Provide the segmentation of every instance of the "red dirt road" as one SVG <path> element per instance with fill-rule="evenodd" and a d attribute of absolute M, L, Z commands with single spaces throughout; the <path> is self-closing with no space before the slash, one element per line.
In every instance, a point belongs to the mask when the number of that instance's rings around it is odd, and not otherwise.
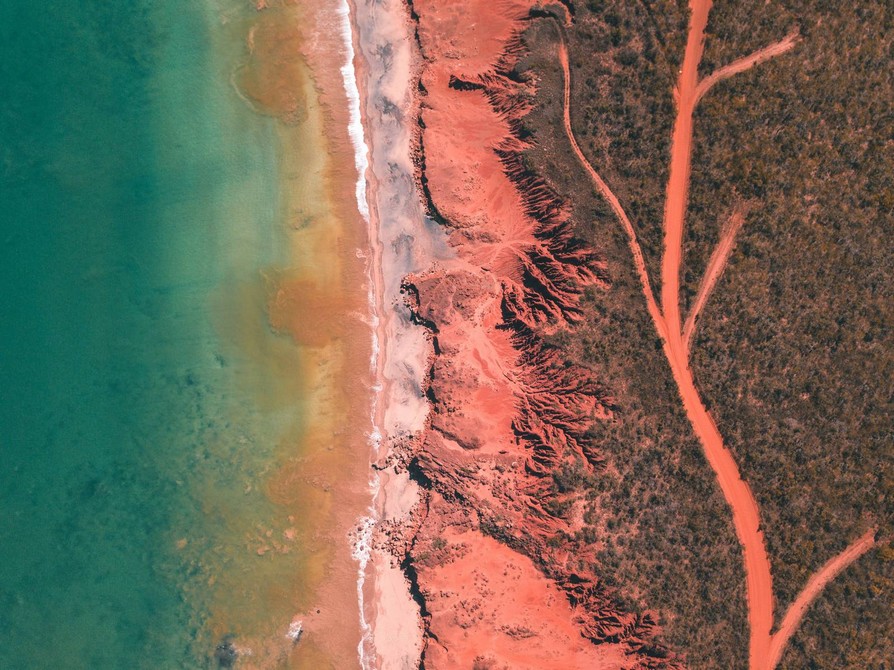
<path fill-rule="evenodd" d="M 711 256 L 694 302 L 687 316 L 683 329 L 683 340 L 688 355 L 691 339 L 697 324 L 697 320 L 700 313 L 725 268 L 734 246 L 736 235 L 744 222 L 747 211 L 747 207 L 743 205 L 736 208 L 723 230 L 718 244 Z"/>
<path fill-rule="evenodd" d="M 695 92 L 695 105 L 718 82 L 739 73 L 743 72 L 760 63 L 782 54 L 791 49 L 796 45 L 800 35 L 796 31 L 789 34 L 780 41 L 767 46 L 735 61 L 719 69 L 701 81 L 698 85 Z"/>
<path fill-rule="evenodd" d="M 778 630 L 772 637 L 765 668 L 772 669 L 778 664 L 787 643 L 798 627 L 807 610 L 821 593 L 825 586 L 851 564 L 875 546 L 876 542 L 874 528 L 856 540 L 841 553 L 831 559 L 812 575 L 804 588 L 789 608 Z"/>
<path fill-rule="evenodd" d="M 644 258 L 637 241 L 635 230 L 620 202 L 606 183 L 595 170 L 584 155 L 577 142 L 571 126 L 570 113 L 570 97 L 571 81 L 567 48 L 563 35 L 559 48 L 559 57 L 564 73 L 563 122 L 566 135 L 579 162 L 588 174 L 602 196 L 606 199 L 621 222 L 628 236 L 629 245 L 644 294 L 648 310 L 662 338 L 666 340 L 666 333 L 664 329 L 664 321 L 652 291 Z"/>
<path fill-rule="evenodd" d="M 665 243 L 661 270 L 662 276 L 661 305 L 656 304 L 635 230 L 618 199 L 585 157 L 574 136 L 570 118 L 570 73 L 564 35 L 558 52 L 564 73 L 564 129 L 576 156 L 598 190 L 607 200 L 626 231 L 636 270 L 641 282 L 648 310 L 663 343 L 664 350 L 688 417 L 732 513 L 734 527 L 742 549 L 746 575 L 748 615 L 750 632 L 749 667 L 753 670 L 772 670 L 780 660 L 785 645 L 799 625 L 804 613 L 828 582 L 875 544 L 874 531 L 870 531 L 825 565 L 814 575 L 789 609 L 778 632 L 772 636 L 774 601 L 770 564 L 756 500 L 699 394 L 689 364 L 688 342 L 694 328 L 697 314 L 723 270 L 731 252 L 735 235 L 745 217 L 743 212 L 736 212 L 711 259 L 694 308 L 684 330 L 681 323 L 680 288 L 684 226 L 690 178 L 694 111 L 698 102 L 715 83 L 789 50 L 797 43 L 797 33 L 790 34 L 784 39 L 724 67 L 699 82 L 698 71 L 703 52 L 705 31 L 712 0 L 690 0 L 691 15 L 685 54 L 676 89 L 677 115 L 674 126 L 663 226 Z"/>

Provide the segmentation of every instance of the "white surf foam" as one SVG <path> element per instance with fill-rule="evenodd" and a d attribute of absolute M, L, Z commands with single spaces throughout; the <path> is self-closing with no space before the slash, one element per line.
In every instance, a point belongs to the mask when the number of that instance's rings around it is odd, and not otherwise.
<path fill-rule="evenodd" d="M 365 221 L 370 225 L 370 215 L 367 190 L 367 172 L 369 168 L 368 147 L 362 120 L 360 96 L 355 65 L 354 34 L 351 16 L 351 7 L 347 0 L 342 0 L 339 6 L 340 29 L 345 51 L 345 62 L 340 69 L 349 106 L 349 121 L 348 130 L 354 151 L 355 165 L 357 172 L 355 195 L 359 212 Z M 375 660 L 372 650 L 372 628 L 366 617 L 364 591 L 365 582 L 372 549 L 372 541 L 376 518 L 375 510 L 371 505 L 366 516 L 359 519 L 357 527 L 351 538 L 351 555 L 358 562 L 357 586 L 361 639 L 357 646 L 361 670 L 372 670 Z M 370 370 L 373 375 L 377 372 L 380 344 L 377 329 L 379 323 L 373 277 L 374 267 L 368 262 L 369 284 L 368 297 L 372 338 Z M 371 453 L 377 453 L 383 436 L 375 419 L 382 389 L 379 383 L 372 388 L 373 394 L 370 411 L 371 429 L 368 439 Z M 370 482 L 371 499 L 375 499 L 379 485 L 377 477 L 371 477 Z"/>
<path fill-rule="evenodd" d="M 355 56 L 351 18 L 351 8 L 346 0 L 342 0 L 339 7 L 340 28 L 345 50 L 346 60 L 340 69 L 349 105 L 349 120 L 348 131 L 354 148 L 355 158 L 355 164 L 358 174 L 355 193 L 358 207 L 362 216 L 368 223 L 370 214 L 367 198 L 366 174 L 369 166 L 368 157 L 368 148 L 361 116 L 360 97 L 354 62 Z"/>

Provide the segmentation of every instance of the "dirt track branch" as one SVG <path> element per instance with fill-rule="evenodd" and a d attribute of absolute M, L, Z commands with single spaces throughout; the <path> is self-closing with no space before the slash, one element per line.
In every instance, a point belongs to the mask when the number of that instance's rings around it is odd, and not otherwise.
<path fill-rule="evenodd" d="M 757 502 L 698 392 L 689 363 L 689 344 L 699 314 L 723 271 L 747 212 L 747 205 L 742 205 L 733 212 L 710 259 L 693 307 L 683 326 L 680 322 L 679 302 L 680 292 L 679 279 L 683 248 L 682 233 L 685 221 L 687 193 L 689 186 L 693 112 L 698 101 L 717 83 L 793 48 L 800 37 L 795 31 L 782 40 L 737 60 L 698 82 L 697 75 L 711 0 L 689 0 L 692 11 L 685 55 L 675 96 L 678 107 L 672 145 L 672 154 L 664 221 L 665 245 L 662 267 L 662 307 L 658 306 L 652 291 L 645 262 L 633 225 L 616 196 L 583 154 L 572 130 L 570 115 L 570 70 L 565 36 L 560 26 L 559 56 L 564 76 L 564 129 L 574 153 L 601 195 L 606 199 L 625 230 L 637 273 L 640 279 L 649 312 L 660 337 L 686 412 L 694 431 L 702 443 L 705 456 L 731 509 L 735 531 L 742 546 L 749 614 L 749 670 L 774 670 L 791 636 L 797 629 L 805 613 L 829 582 L 876 544 L 874 529 L 868 532 L 814 573 L 787 612 L 777 632 L 773 633 L 773 597 L 772 576 Z"/>
<path fill-rule="evenodd" d="M 777 632 L 772 634 L 767 668 L 774 668 L 779 662 L 789 639 L 798 628 L 804 615 L 826 586 L 845 569 L 876 545 L 876 529 L 871 529 L 852 543 L 839 554 L 828 561 L 816 572 L 812 575 L 805 586 L 790 606 Z"/>
<path fill-rule="evenodd" d="M 712 254 L 699 287 L 695 301 L 687 316 L 683 330 L 683 339 L 688 359 L 691 339 L 697 325 L 697 320 L 700 312 L 706 303 L 724 270 L 735 244 L 735 238 L 745 220 L 749 206 L 745 204 L 740 204 L 736 208 L 724 227 L 719 241 Z"/>
<path fill-rule="evenodd" d="M 796 45 L 801 37 L 796 29 L 780 41 L 762 48 L 727 65 L 722 67 L 700 81 L 695 91 L 695 105 L 699 102 L 703 96 L 707 94 L 714 85 L 723 80 L 745 71 L 758 64 L 789 51 Z"/>
<path fill-rule="evenodd" d="M 648 310 L 660 332 L 663 327 L 664 320 L 653 293 L 644 257 L 634 227 L 619 200 L 608 185 L 596 171 L 583 153 L 572 130 L 570 114 L 570 102 L 571 80 L 568 52 L 563 32 L 560 28 L 559 57 L 563 70 L 564 91 L 563 122 L 566 135 L 578 160 L 590 177 L 599 192 L 609 204 L 626 232 L 635 267 L 640 279 Z"/>

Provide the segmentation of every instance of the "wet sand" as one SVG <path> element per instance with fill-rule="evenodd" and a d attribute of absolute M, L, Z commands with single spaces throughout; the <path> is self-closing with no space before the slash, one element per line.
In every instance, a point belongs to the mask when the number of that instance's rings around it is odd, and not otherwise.
<path fill-rule="evenodd" d="M 133 3 L 61 3 L 42 10 L 19 8 L 4 26 L 12 109 L 8 174 L 1 176 L 6 211 L 4 276 L 24 282 L 10 285 L 8 329 L 4 343 L 4 383 L 13 357 L 22 360 L 23 379 L 18 421 L 3 420 L 8 476 L 3 483 L 6 538 L 0 591 L 9 596 L 0 651 L 0 667 L 151 667 L 356 668 L 360 628 L 349 532 L 369 504 L 370 358 L 367 228 L 353 194 L 358 180 L 341 71 L 344 61 L 337 1 L 248 3 L 236 0 L 183 3 L 141 1 Z"/>
<path fill-rule="evenodd" d="M 233 645 L 242 653 L 239 667 L 343 668 L 356 666 L 361 633 L 356 590 L 357 566 L 351 554 L 351 533 L 369 503 L 369 409 L 373 383 L 369 363 L 372 351 L 368 297 L 369 271 L 368 232 L 358 200 L 344 196 L 355 192 L 358 181 L 355 149 L 349 134 L 350 106 L 342 75 L 345 60 L 340 2 L 323 0 L 304 7 L 261 2 L 246 35 L 250 56 L 244 68 L 234 73 L 233 82 L 256 111 L 276 118 L 280 143 L 281 199 L 277 206 L 287 237 L 289 265 L 264 272 L 268 326 L 297 345 L 301 358 L 303 427 L 284 436 L 280 445 L 281 465 L 267 475 L 264 493 L 282 509 L 287 521 L 281 529 L 259 528 L 249 548 L 271 612 L 291 610 L 271 635 L 269 624 L 252 628 L 238 622 L 239 600 L 230 597 L 245 585 L 222 589 L 213 611 L 216 635 L 234 634 Z M 284 581 L 272 565 L 295 547 L 303 556 L 299 571 Z M 288 635 L 300 625 L 302 632 L 297 642 Z"/>
<path fill-rule="evenodd" d="M 375 494 L 369 518 L 376 524 L 369 538 L 369 560 L 364 575 L 364 622 L 369 627 L 360 651 L 362 668 L 399 668 L 416 666 L 422 649 L 422 625 L 419 608 L 410 592 L 410 584 L 394 555 L 383 545 L 381 528 L 405 521 L 419 501 L 416 484 L 394 465 L 406 444 L 415 439 L 425 427 L 429 407 L 422 393 L 431 348 L 426 334 L 414 325 L 401 288 L 404 277 L 425 267 L 446 251 L 437 229 L 424 218 L 414 172 L 417 63 L 407 6 L 399 0 L 387 0 L 381 3 L 352 3 L 363 124 L 370 149 L 369 191 L 374 323 L 379 352 L 375 364 L 377 391 L 373 414 L 375 438 L 372 457 L 376 465 L 373 475 Z"/>

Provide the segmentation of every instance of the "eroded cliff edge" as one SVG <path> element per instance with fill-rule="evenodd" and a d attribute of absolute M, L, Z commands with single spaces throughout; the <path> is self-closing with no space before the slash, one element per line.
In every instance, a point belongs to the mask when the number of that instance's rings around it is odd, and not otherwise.
<path fill-rule="evenodd" d="M 387 460 L 379 464 L 380 472 L 407 473 L 419 488 L 419 500 L 409 515 L 387 517 L 380 523 L 379 540 L 403 569 L 422 616 L 424 635 L 421 664 L 428 668 L 477 667 L 485 668 L 668 667 L 680 664 L 655 640 L 656 626 L 652 615 L 626 613 L 617 605 L 593 568 L 598 544 L 575 541 L 584 530 L 582 500 L 558 482 L 597 474 L 603 463 L 586 436 L 589 427 L 612 416 L 612 396 L 588 368 L 567 361 L 553 341 L 580 321 L 582 291 L 607 288 L 605 267 L 596 254 L 574 236 L 567 206 L 549 184 L 528 169 L 522 152 L 528 147 L 520 120 L 530 111 L 537 80 L 515 70 L 524 49 L 520 35 L 531 20 L 570 21 L 564 5 L 544 6 L 528 1 L 452 5 L 416 0 L 408 7 L 421 63 L 418 75 L 418 132 L 415 142 L 415 186 L 453 250 L 403 278 L 404 300 L 417 327 L 429 336 L 431 361 L 423 391 L 430 407 L 425 429 L 413 439 L 390 439 Z"/>

